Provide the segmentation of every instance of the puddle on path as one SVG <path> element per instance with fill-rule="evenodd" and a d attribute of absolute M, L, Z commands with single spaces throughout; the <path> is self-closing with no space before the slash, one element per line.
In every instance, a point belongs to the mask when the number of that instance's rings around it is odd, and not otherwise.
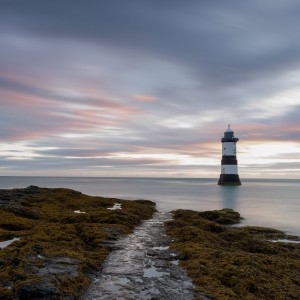
<path fill-rule="evenodd" d="M 86 294 L 81 300 L 123 300 L 151 300 L 172 300 L 176 299 L 181 300 L 186 300 L 195 299 L 192 282 L 183 270 L 178 267 L 178 253 L 169 249 L 170 238 L 165 233 L 164 226 L 164 222 L 171 219 L 171 213 L 157 212 L 152 219 L 145 221 L 135 229 L 133 233 L 121 239 L 115 243 L 115 250 L 113 250 L 105 261 L 103 270 L 90 286 Z"/>
<path fill-rule="evenodd" d="M 169 274 L 167 272 L 159 271 L 156 267 L 152 265 L 152 266 L 148 268 L 144 268 L 144 272 L 143 277 L 151 278 L 156 277 L 161 277 Z"/>

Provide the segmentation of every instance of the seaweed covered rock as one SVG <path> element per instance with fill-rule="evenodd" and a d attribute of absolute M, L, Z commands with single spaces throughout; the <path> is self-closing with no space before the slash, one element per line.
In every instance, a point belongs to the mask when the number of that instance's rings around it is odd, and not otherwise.
<path fill-rule="evenodd" d="M 31 186 L 25 189 L 0 190 L 0 242 L 11 240 L 15 241 L 6 247 L 0 248 L 0 299 L 62 299 L 67 300 L 78 299 L 81 293 L 89 284 L 91 274 L 100 270 L 103 262 L 111 249 L 105 241 L 113 241 L 130 232 L 143 220 L 151 218 L 155 210 L 155 203 L 146 200 L 128 201 L 119 199 L 88 196 L 76 191 L 68 189 L 50 189 Z M 121 204 L 122 209 L 116 210 L 109 210 L 116 203 Z"/>
<path fill-rule="evenodd" d="M 14 296 L 16 299 L 23 300 L 38 300 L 43 299 L 52 300 L 56 300 L 60 299 L 60 294 L 58 289 L 55 284 L 50 282 L 47 280 L 45 281 L 38 281 L 21 284 L 15 289 L 15 293 Z"/>
<path fill-rule="evenodd" d="M 208 220 L 213 221 L 219 224 L 230 225 L 238 223 L 242 219 L 239 213 L 233 210 L 234 209 L 225 208 L 224 209 L 218 210 L 209 211 L 199 212 L 199 216 Z"/>
<path fill-rule="evenodd" d="M 282 232 L 274 229 L 258 227 L 235 227 L 220 225 L 220 223 L 231 224 L 240 220 L 240 215 L 233 210 L 225 209 L 219 211 L 203 212 L 180 210 L 173 212 L 174 220 L 167 223 L 167 233 L 173 237 L 174 241 L 170 246 L 180 252 L 181 266 L 186 269 L 196 286 L 196 290 L 210 299 L 238 300 L 243 299 L 247 300 L 256 299 L 266 300 L 273 299 L 300 299 L 300 243 L 289 243 L 273 242 L 272 240 L 284 239 L 292 241 L 299 240 L 299 238 L 286 235 Z M 224 218 L 230 222 L 223 222 Z"/>

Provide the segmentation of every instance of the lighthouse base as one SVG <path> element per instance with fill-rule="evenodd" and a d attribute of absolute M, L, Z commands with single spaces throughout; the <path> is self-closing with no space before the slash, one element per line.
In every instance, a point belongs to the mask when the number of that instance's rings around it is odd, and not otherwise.
<path fill-rule="evenodd" d="M 238 174 L 220 174 L 220 179 L 219 177 L 218 185 L 241 185 L 241 182 Z"/>

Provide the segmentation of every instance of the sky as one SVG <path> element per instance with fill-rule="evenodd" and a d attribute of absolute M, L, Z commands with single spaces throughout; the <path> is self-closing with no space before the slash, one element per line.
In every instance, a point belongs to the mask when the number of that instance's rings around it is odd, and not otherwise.
<path fill-rule="evenodd" d="M 300 178 L 300 2 L 291 0 L 238 1 L 174 0 L 90 0 L 86 1 L 72 0 L 0 0 L 0 176 L 106 176 L 219 178 L 222 150 L 220 140 L 229 123 L 239 141 L 236 145 L 240 178 Z"/>

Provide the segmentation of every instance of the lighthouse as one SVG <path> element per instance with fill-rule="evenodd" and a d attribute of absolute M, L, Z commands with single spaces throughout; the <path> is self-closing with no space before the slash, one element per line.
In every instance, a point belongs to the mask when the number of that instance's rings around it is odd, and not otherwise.
<path fill-rule="evenodd" d="M 218 185 L 241 185 L 241 182 L 238 173 L 238 168 L 236 156 L 236 144 L 239 140 L 238 138 L 234 137 L 234 133 L 231 129 L 229 123 L 228 128 L 224 133 L 224 137 L 221 139 L 222 145 L 222 151 L 221 170 L 220 179 L 219 177 Z"/>

